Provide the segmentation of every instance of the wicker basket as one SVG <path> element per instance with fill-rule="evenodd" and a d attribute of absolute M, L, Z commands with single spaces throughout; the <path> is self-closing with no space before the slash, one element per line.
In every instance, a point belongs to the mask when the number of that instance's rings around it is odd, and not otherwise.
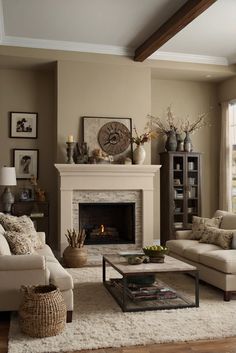
<path fill-rule="evenodd" d="M 22 331 L 32 337 L 43 337 L 54 336 L 60 333 L 64 329 L 66 321 L 66 306 L 61 293 L 59 289 L 53 285 L 47 285 L 43 286 L 21 286 L 24 293 L 23 300 L 21 304 L 19 309 L 20 327 Z"/>

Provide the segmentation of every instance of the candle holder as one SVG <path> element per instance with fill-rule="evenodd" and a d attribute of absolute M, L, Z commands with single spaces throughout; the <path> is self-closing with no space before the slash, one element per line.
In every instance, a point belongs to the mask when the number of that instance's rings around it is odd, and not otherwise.
<path fill-rule="evenodd" d="M 73 156 L 74 150 L 75 142 L 66 142 L 67 146 L 67 164 L 74 164 Z"/>

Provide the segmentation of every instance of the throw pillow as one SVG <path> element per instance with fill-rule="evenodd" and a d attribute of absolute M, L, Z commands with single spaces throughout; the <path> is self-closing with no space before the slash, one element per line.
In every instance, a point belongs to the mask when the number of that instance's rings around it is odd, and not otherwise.
<path fill-rule="evenodd" d="M 212 227 L 219 228 L 221 223 L 222 217 L 206 218 L 199 217 L 197 216 L 193 216 L 192 225 L 192 232 L 190 236 L 190 239 L 195 240 L 199 240 L 201 237 L 206 227 Z"/>
<path fill-rule="evenodd" d="M 219 246 L 224 249 L 230 249 L 234 232 L 233 230 L 225 230 L 217 228 L 211 227 L 206 227 L 202 236 L 199 242 L 202 243 L 214 244 Z"/>
<path fill-rule="evenodd" d="M 34 253 L 34 249 L 30 240 L 27 235 L 28 234 L 25 234 L 13 231 L 6 231 L 4 235 L 10 247 L 12 253 L 16 255 L 21 255 L 30 254 Z"/>
<path fill-rule="evenodd" d="M 42 248 L 43 247 L 43 243 L 38 235 L 34 227 L 34 225 L 32 221 L 29 217 L 25 216 L 22 216 L 18 217 L 10 215 L 0 214 L 0 223 L 4 228 L 7 231 L 11 231 L 16 232 L 23 233 L 29 238 L 32 243 L 33 247 L 36 249 Z"/>
<path fill-rule="evenodd" d="M 0 255 L 11 255 L 11 251 L 10 250 L 9 245 L 4 235 L 5 233 L 5 231 L 1 225 L 0 226 Z"/>

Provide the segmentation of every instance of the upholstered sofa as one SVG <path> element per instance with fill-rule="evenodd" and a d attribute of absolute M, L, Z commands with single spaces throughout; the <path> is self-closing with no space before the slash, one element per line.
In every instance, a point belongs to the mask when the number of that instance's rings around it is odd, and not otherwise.
<path fill-rule="evenodd" d="M 232 292 L 236 292 L 236 214 L 227 212 L 225 211 L 217 210 L 214 217 L 222 217 L 220 229 L 235 230 L 235 234 L 233 233 L 231 248 L 226 250 L 214 244 L 200 243 L 198 240 L 190 240 L 191 230 L 176 231 L 176 239 L 167 241 L 166 246 L 167 244 L 171 256 L 193 265 L 199 269 L 199 275 L 200 279 L 224 291 L 224 300 L 229 301 L 231 297 Z"/>
<path fill-rule="evenodd" d="M 12 255 L 9 245 L 4 236 L 4 229 L 0 224 L 0 311 L 17 311 L 22 297 L 22 293 L 20 289 L 21 285 L 45 285 L 50 283 L 55 285 L 60 289 L 67 306 L 67 322 L 72 321 L 73 303 L 73 281 L 71 276 L 60 264 L 55 257 L 50 247 L 45 242 L 45 234 L 39 231 L 37 235 L 43 243 L 43 246 L 32 254 L 20 255 Z"/>

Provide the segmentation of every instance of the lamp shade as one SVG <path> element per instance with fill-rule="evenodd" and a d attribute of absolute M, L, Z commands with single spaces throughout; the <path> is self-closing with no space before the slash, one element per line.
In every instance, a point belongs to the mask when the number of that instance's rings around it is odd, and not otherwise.
<path fill-rule="evenodd" d="M 0 185 L 9 186 L 17 185 L 16 184 L 16 176 L 15 167 L 1 167 L 0 172 Z"/>

